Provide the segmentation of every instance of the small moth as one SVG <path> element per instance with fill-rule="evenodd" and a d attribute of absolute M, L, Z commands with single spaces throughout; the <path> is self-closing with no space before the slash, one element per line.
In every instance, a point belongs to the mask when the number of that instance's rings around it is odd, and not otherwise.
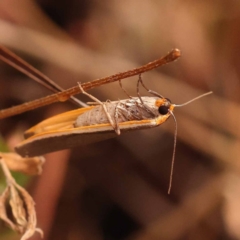
<path fill-rule="evenodd" d="M 183 106 L 202 97 L 207 96 L 213 92 L 208 92 L 185 103 L 180 105 L 172 104 L 170 100 L 155 92 L 149 89 L 144 85 L 140 75 L 137 86 L 138 97 L 132 97 L 128 95 L 129 99 L 103 103 L 88 93 L 84 91 L 79 83 L 79 87 L 82 93 L 88 96 L 95 101 L 93 106 L 82 108 L 57 115 L 41 122 L 25 132 L 26 139 L 15 147 L 16 152 L 23 156 L 27 157 L 36 156 L 55 151 L 87 144 L 108 139 L 116 136 L 122 133 L 141 129 L 145 129 L 159 126 L 163 123 L 171 116 L 174 117 L 175 125 L 174 149 L 173 153 L 169 189 L 170 192 L 175 154 L 177 133 L 177 124 L 176 119 L 173 113 L 174 108 Z M 147 96 L 141 97 L 139 93 L 139 83 L 149 92 L 155 96 Z"/>
<path fill-rule="evenodd" d="M 173 112 L 174 108 L 186 105 L 193 101 L 212 93 L 211 91 L 180 105 L 172 104 L 170 100 L 155 92 L 147 88 L 144 84 L 140 76 L 138 81 L 137 88 L 138 97 L 130 97 L 127 99 L 116 101 L 103 103 L 88 93 L 84 91 L 79 83 L 79 87 L 83 93 L 95 101 L 93 106 L 90 106 L 66 112 L 47 119 L 43 121 L 26 131 L 24 135 L 26 139 L 16 146 L 16 151 L 22 156 L 32 157 L 63 149 L 70 148 L 110 138 L 125 132 L 141 129 L 156 127 L 162 124 L 172 115 L 176 121 Z M 139 93 L 139 83 L 150 93 L 154 95 L 141 97 Z"/>
<path fill-rule="evenodd" d="M 127 99 L 116 101 L 103 103 L 83 90 L 79 84 L 81 91 L 95 101 L 93 106 L 82 108 L 64 113 L 45 120 L 25 132 L 26 139 L 18 145 L 16 147 L 16 151 L 23 156 L 36 156 L 63 149 L 91 143 L 114 137 L 128 131 L 155 127 L 165 122 L 169 117 L 171 115 L 175 105 L 171 104 L 170 100 L 165 98 L 158 94 L 148 89 L 147 90 L 157 96 L 147 96 L 141 97 L 138 90 L 138 97 L 130 97 Z M 137 86 L 139 90 L 139 82 L 145 87 L 140 76 Z"/>

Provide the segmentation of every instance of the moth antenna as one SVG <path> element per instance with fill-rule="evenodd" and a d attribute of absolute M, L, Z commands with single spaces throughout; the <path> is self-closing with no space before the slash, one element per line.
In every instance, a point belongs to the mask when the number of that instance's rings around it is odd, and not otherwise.
<path fill-rule="evenodd" d="M 169 112 L 172 116 L 174 120 L 175 124 L 174 142 L 173 152 L 171 166 L 170 176 L 169 183 L 168 194 L 170 194 L 171 188 L 172 186 L 173 174 L 175 159 L 176 148 L 177 138 L 177 122 L 175 116 L 172 111 L 169 110 Z"/>
<path fill-rule="evenodd" d="M 211 91 L 209 92 L 208 92 L 197 97 L 196 97 L 189 101 L 185 103 L 177 105 L 175 104 L 172 105 L 175 107 L 181 107 L 187 105 L 192 102 L 197 100 L 208 95 L 212 94 L 214 92 Z"/>
<path fill-rule="evenodd" d="M 171 188 L 172 186 L 173 174 L 175 159 L 176 148 L 177 138 L 177 123 L 176 118 L 172 111 L 169 110 L 169 112 L 172 116 L 174 120 L 175 124 L 174 142 L 174 145 L 172 159 L 170 175 L 169 183 L 168 194 L 170 194 Z M 197 97 L 196 97 L 193 99 L 185 103 L 177 105 L 175 104 L 172 105 L 175 107 L 181 107 L 186 105 L 194 101 L 211 94 L 214 93 L 211 91 L 209 92 L 208 92 Z"/>

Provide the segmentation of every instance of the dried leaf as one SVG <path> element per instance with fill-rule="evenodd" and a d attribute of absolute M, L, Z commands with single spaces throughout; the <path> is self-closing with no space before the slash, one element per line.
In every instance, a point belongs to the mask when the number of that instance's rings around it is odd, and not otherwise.
<path fill-rule="evenodd" d="M 24 202 L 25 203 L 28 217 L 27 221 L 26 230 L 26 231 L 21 240 L 27 239 L 33 235 L 35 231 L 39 232 L 42 237 L 43 237 L 43 233 L 41 229 L 37 228 L 36 227 L 37 222 L 36 215 L 35 207 L 35 203 L 32 198 L 25 189 L 20 186 L 15 182 L 15 186 L 19 191 Z"/>
<path fill-rule="evenodd" d="M 17 184 L 15 180 L 12 176 L 2 156 L 0 156 L 0 163 L 8 185 L 6 189 L 3 193 L 0 198 L 0 218 L 6 222 L 13 230 L 23 233 L 21 240 L 26 240 L 30 238 L 35 232 L 39 232 L 43 238 L 43 234 L 42 229 L 36 228 L 37 223 L 35 207 L 35 204 L 32 198 L 29 194 L 24 188 Z M 13 223 L 7 216 L 6 211 L 6 203 L 9 198 L 9 203 L 11 208 L 14 219 L 17 223 Z"/>
<path fill-rule="evenodd" d="M 27 224 L 26 216 L 26 212 L 24 206 L 23 200 L 22 200 L 20 195 L 16 188 L 15 189 L 14 182 L 13 184 L 9 184 L 10 190 L 10 201 L 9 201 L 13 215 L 14 218 L 18 225 L 19 225 L 25 228 Z"/>
<path fill-rule="evenodd" d="M 8 186 L 0 196 L 0 219 L 1 219 L 11 228 L 16 231 L 20 233 L 21 231 L 18 226 L 14 223 L 8 218 L 6 209 L 7 207 L 7 202 L 10 195 L 10 189 Z"/>
<path fill-rule="evenodd" d="M 42 168 L 43 164 L 45 161 L 46 160 L 42 157 L 23 158 L 19 155 L 16 153 L 1 153 L 0 151 L 0 155 L 4 160 L 9 169 L 13 171 L 21 172 L 28 175 L 40 175 L 42 172 Z"/>

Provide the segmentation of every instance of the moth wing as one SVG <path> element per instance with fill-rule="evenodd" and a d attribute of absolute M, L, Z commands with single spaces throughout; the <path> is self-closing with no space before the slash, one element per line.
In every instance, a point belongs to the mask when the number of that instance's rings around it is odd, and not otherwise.
<path fill-rule="evenodd" d="M 39 133 L 41 133 L 48 132 L 65 128 L 67 128 L 72 124 L 74 123 L 78 116 L 79 116 L 85 112 L 90 110 L 95 107 L 94 106 L 90 107 L 87 107 L 65 112 L 49 118 L 43 121 L 29 129 L 24 133 L 24 137 L 27 138 L 28 138 Z"/>
<path fill-rule="evenodd" d="M 86 111 L 79 109 L 55 116 L 40 123 L 35 126 L 27 131 L 25 135 L 30 137 L 25 140 L 19 144 L 15 148 L 16 152 L 25 157 L 37 156 L 56 151 L 88 144 L 112 138 L 117 136 L 115 132 L 110 124 L 101 124 L 88 126 L 78 127 L 77 128 L 73 127 L 73 122 L 74 124 L 76 117 Z M 131 121 L 119 123 L 119 127 L 122 133 L 135 130 L 148 128 L 155 127 L 166 121 L 169 116 L 165 115 L 154 119 L 150 119 L 137 121 Z M 61 124 L 61 128 L 57 128 L 60 126 Z"/>

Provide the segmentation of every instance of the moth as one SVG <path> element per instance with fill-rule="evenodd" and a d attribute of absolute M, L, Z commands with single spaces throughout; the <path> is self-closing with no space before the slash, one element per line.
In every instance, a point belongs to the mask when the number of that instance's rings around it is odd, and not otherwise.
<path fill-rule="evenodd" d="M 171 173 L 169 188 L 168 192 L 170 193 L 173 171 L 175 156 L 177 137 L 177 122 L 173 111 L 175 107 L 180 107 L 189 104 L 189 103 L 212 93 L 212 91 L 199 96 L 181 105 L 172 104 L 170 100 L 157 93 L 145 87 L 140 75 L 138 82 L 137 89 L 139 89 L 139 82 L 150 94 L 151 92 L 154 96 L 149 97 L 147 96 L 141 97 L 138 90 L 138 97 L 130 97 L 127 99 L 111 102 L 110 101 L 103 103 L 91 95 L 84 91 L 80 84 L 79 87 L 83 93 L 95 101 L 93 106 L 82 108 L 64 113 L 45 120 L 25 132 L 26 139 L 15 147 L 16 152 L 25 157 L 36 156 L 55 151 L 79 146 L 89 144 L 94 142 L 101 141 L 114 137 L 122 133 L 136 130 L 153 128 L 158 126 L 165 122 L 171 115 L 174 118 L 175 124 L 174 146 L 173 151 Z"/>
<path fill-rule="evenodd" d="M 63 113 L 43 121 L 25 132 L 26 139 L 18 145 L 16 147 L 16 151 L 23 156 L 38 156 L 46 153 L 99 141 L 120 135 L 122 133 L 130 131 L 155 127 L 166 121 L 169 117 L 175 106 L 167 99 L 159 95 L 158 96 L 150 97 L 145 96 L 131 97 L 127 99 L 116 101 L 103 103 L 82 89 L 81 91 L 95 101 L 93 106 L 91 106 Z M 142 80 L 139 80 L 137 84 L 142 83 L 143 84 Z"/>
<path fill-rule="evenodd" d="M 15 147 L 17 153 L 24 157 L 39 156 L 51 152 L 74 147 L 108 139 L 129 131 L 151 128 L 156 127 L 162 124 L 172 115 L 176 121 L 173 111 L 175 107 L 179 107 L 184 105 L 172 104 L 170 100 L 147 88 L 144 85 L 140 75 L 137 86 L 139 90 L 139 84 L 141 83 L 147 91 L 154 95 L 141 97 L 138 91 L 138 97 L 130 97 L 127 99 L 116 101 L 103 103 L 83 90 L 79 84 L 79 87 L 82 92 L 95 101 L 94 105 L 63 113 L 47 119 L 27 130 L 24 135 L 26 139 Z M 211 94 L 211 91 L 198 97 L 184 104 L 185 105 L 201 97 Z"/>

